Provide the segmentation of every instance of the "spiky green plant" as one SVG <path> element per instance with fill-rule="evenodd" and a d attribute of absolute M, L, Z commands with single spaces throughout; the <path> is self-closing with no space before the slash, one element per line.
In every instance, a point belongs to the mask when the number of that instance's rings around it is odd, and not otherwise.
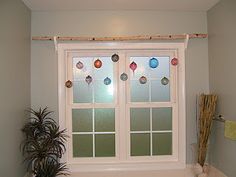
<path fill-rule="evenodd" d="M 59 175 L 68 175 L 67 169 L 65 164 L 59 162 L 59 160 L 65 152 L 66 149 L 65 144 L 67 135 L 65 134 L 66 130 L 60 130 L 57 124 L 50 116 L 52 112 L 46 107 L 45 109 L 40 108 L 36 111 L 32 109 L 27 110 L 31 115 L 29 119 L 22 129 L 23 133 L 24 133 L 25 137 L 21 145 L 21 149 L 24 157 L 24 160 L 27 164 L 27 171 L 32 173 L 36 175 L 36 177 L 55 177 Z M 49 169 L 52 171 L 49 173 Z"/>
<path fill-rule="evenodd" d="M 55 177 L 61 175 L 66 175 L 68 174 L 67 171 L 66 165 L 63 163 L 57 163 L 59 162 L 53 159 L 47 160 L 49 159 L 44 159 L 41 164 L 39 168 L 37 169 L 36 173 L 36 177 Z"/>

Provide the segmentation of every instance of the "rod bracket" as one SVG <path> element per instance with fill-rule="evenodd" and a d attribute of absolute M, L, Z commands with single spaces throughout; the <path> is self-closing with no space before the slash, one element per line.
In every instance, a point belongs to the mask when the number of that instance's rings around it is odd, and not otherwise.
<path fill-rule="evenodd" d="M 57 38 L 59 37 L 55 36 L 53 38 L 55 50 L 56 53 L 58 50 L 58 43 Z"/>
<path fill-rule="evenodd" d="M 186 34 L 185 41 L 184 40 L 185 51 L 188 47 L 189 39 L 190 39 L 190 35 L 188 34 Z"/>

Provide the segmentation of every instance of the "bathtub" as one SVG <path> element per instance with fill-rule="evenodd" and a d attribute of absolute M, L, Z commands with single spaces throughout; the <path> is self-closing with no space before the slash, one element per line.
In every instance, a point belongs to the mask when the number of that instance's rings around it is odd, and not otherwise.
<path fill-rule="evenodd" d="M 138 171 L 110 171 L 100 172 L 102 171 L 96 172 L 75 172 L 71 173 L 71 177 L 196 177 L 196 176 L 193 171 L 192 165 L 186 165 L 188 166 L 184 169 L 169 170 L 165 170 L 145 171 L 146 170 Z M 227 177 L 227 176 L 217 169 L 212 166 L 210 166 L 209 169 L 209 173 L 208 177 Z"/>
<path fill-rule="evenodd" d="M 71 175 L 71 177 L 195 177 L 195 176 L 190 165 L 188 167 L 184 169 L 168 170 L 161 170 L 149 171 L 145 170 L 139 171 L 117 171 L 93 172 L 73 172 Z"/>

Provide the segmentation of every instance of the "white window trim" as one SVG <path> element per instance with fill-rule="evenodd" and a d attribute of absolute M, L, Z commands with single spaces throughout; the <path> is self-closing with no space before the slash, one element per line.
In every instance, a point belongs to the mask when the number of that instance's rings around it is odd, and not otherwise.
<path fill-rule="evenodd" d="M 185 64 L 184 47 L 184 43 L 134 43 L 112 42 L 106 43 L 108 42 L 92 43 L 77 43 L 67 44 L 63 43 L 58 45 L 58 92 L 59 120 L 59 124 L 62 129 L 67 127 L 67 123 L 65 119 L 66 115 L 66 87 L 65 89 L 66 73 L 67 63 L 65 59 L 68 51 L 79 50 L 108 50 L 106 49 L 115 50 L 136 50 L 134 49 L 153 50 L 157 49 L 160 50 L 176 50 L 178 58 L 180 59 L 178 67 L 178 97 L 179 105 L 178 109 L 179 125 L 177 134 L 178 138 L 178 151 L 176 159 L 167 160 L 160 157 L 158 162 L 154 161 L 150 161 L 146 162 L 142 159 L 138 162 L 136 161 L 120 162 L 118 163 L 115 161 L 107 163 L 93 163 L 89 162 L 83 163 L 68 162 L 68 154 L 66 153 L 63 157 L 63 161 L 67 162 L 69 167 L 71 171 L 95 171 L 118 170 L 147 170 L 170 169 L 182 169 L 186 167 L 186 112 L 185 89 Z M 67 143 L 66 147 L 69 148 Z"/>

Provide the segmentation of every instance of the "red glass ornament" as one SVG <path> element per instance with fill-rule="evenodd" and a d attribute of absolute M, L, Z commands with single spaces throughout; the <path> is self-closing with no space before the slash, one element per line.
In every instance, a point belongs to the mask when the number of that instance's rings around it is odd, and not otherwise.
<path fill-rule="evenodd" d="M 102 61 L 98 59 L 96 60 L 95 60 L 94 64 L 95 68 L 101 68 L 102 64 Z"/>
<path fill-rule="evenodd" d="M 174 66 L 178 65 L 178 59 L 177 58 L 174 58 L 171 60 L 171 64 Z"/>
<path fill-rule="evenodd" d="M 130 65 L 131 66 L 129 66 L 132 71 L 134 72 L 137 68 L 137 64 L 133 61 Z"/>

